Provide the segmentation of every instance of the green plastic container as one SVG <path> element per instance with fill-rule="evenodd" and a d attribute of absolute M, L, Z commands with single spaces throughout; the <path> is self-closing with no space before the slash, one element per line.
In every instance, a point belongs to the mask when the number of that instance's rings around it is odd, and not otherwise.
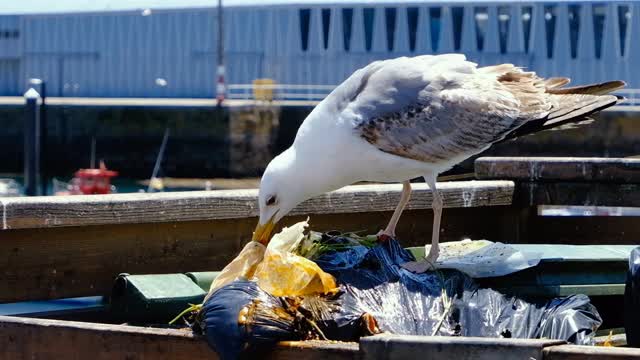
<path fill-rule="evenodd" d="M 206 294 L 206 292 L 185 274 L 165 274 L 137 275 L 121 274 L 116 278 L 110 299 L 110 308 L 115 321 L 140 324 L 166 324 L 191 304 L 201 304 Z"/>
<path fill-rule="evenodd" d="M 208 292 L 214 280 L 218 277 L 221 272 L 217 271 L 213 272 L 189 272 L 185 274 L 202 289 L 206 292 Z"/>

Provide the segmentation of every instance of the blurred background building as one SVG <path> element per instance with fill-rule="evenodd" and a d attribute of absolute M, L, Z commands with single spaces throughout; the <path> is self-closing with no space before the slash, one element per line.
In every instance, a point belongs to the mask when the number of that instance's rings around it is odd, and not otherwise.
<path fill-rule="evenodd" d="M 337 85 L 358 68 L 374 60 L 409 55 L 454 52 L 462 52 L 481 65 L 508 61 L 547 75 L 571 76 L 577 84 L 616 78 L 628 80 L 631 88 L 640 88 L 640 74 L 632 64 L 640 64 L 640 42 L 631 35 L 640 33 L 640 2 L 572 1 L 542 2 L 450 1 L 398 1 L 224 0 L 224 55 L 229 97 L 246 97 L 247 87 L 233 85 L 251 84 L 254 79 L 269 78 L 279 84 L 309 85 Z M 55 1 L 34 0 L 4 2 L 0 7 L 0 96 L 22 95 L 28 78 L 41 78 L 47 82 L 49 96 L 76 97 L 152 97 L 215 98 L 217 50 L 217 9 L 215 0 L 147 0 Z M 283 98 L 322 98 L 332 87 L 326 86 L 297 92 L 282 90 Z"/>

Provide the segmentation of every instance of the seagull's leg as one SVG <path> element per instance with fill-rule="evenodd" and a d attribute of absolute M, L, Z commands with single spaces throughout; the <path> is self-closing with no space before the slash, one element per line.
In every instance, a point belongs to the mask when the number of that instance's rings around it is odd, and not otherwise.
<path fill-rule="evenodd" d="M 401 215 L 404 209 L 408 203 L 410 199 L 411 195 L 411 188 L 410 181 L 408 180 L 403 182 L 403 187 L 400 200 L 385 230 L 379 232 L 377 235 L 380 240 L 385 241 L 391 238 L 395 238 L 395 229 Z"/>
<path fill-rule="evenodd" d="M 432 192 L 432 207 L 434 215 L 433 225 L 432 232 L 432 242 L 429 253 L 426 257 L 426 261 L 434 265 L 439 255 L 439 241 L 440 227 L 443 204 L 442 196 L 436 187 L 436 176 L 431 177 L 425 177 L 425 180 L 428 184 Z"/>
<path fill-rule="evenodd" d="M 424 177 L 431 190 L 433 195 L 432 206 L 434 216 L 432 234 L 432 243 L 428 254 L 423 260 L 412 262 L 410 262 L 400 265 L 404 268 L 410 271 L 418 273 L 422 273 L 430 269 L 435 269 L 435 263 L 439 255 L 439 239 L 441 215 L 442 215 L 443 201 L 441 195 L 436 187 L 436 179 L 437 175 L 428 175 Z"/>

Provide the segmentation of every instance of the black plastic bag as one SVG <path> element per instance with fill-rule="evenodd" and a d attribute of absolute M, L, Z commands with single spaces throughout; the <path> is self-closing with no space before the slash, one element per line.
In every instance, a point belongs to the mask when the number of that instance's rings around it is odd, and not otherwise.
<path fill-rule="evenodd" d="M 221 359 L 236 359 L 245 351 L 258 351 L 271 346 L 280 340 L 294 340 L 298 338 L 293 327 L 294 319 L 286 311 L 282 311 L 282 303 L 280 299 L 272 296 L 260 289 L 254 281 L 238 280 L 222 287 L 212 294 L 204 304 L 200 313 L 201 319 L 200 327 L 204 331 L 208 344 L 217 352 Z"/>

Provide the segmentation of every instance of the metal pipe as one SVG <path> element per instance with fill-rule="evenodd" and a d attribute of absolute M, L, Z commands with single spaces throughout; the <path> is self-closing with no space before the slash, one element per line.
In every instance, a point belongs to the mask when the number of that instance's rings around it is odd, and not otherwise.
<path fill-rule="evenodd" d="M 147 192 L 151 192 L 151 191 L 153 187 L 153 181 L 156 177 L 160 168 L 160 165 L 162 161 L 164 152 L 167 142 L 169 134 L 169 130 L 168 126 L 165 130 L 164 136 L 162 142 L 154 167 L 149 183 L 147 190 Z"/>
<path fill-rule="evenodd" d="M 217 57 L 217 69 L 216 98 L 219 106 L 221 106 L 224 99 L 226 91 L 225 84 L 224 47 L 224 24 L 223 11 L 222 0 L 218 0 L 218 28 Z"/>
<path fill-rule="evenodd" d="M 47 166 L 47 142 L 48 138 L 46 108 L 46 82 L 38 78 L 30 78 L 27 86 L 37 89 L 41 99 L 40 112 L 40 155 L 41 153 L 40 162 L 41 190 L 41 194 L 46 195 L 47 193 L 49 170 Z"/>
<path fill-rule="evenodd" d="M 24 134 L 24 176 L 25 194 L 29 196 L 34 196 L 42 194 L 40 186 L 41 181 L 40 176 L 40 157 L 41 159 L 40 146 L 40 101 L 41 99 L 40 95 L 34 88 L 30 88 L 24 95 L 25 101 Z"/>
<path fill-rule="evenodd" d="M 92 138 L 91 145 L 90 164 L 90 168 L 95 168 L 96 150 L 96 139 L 94 135 Z"/>

